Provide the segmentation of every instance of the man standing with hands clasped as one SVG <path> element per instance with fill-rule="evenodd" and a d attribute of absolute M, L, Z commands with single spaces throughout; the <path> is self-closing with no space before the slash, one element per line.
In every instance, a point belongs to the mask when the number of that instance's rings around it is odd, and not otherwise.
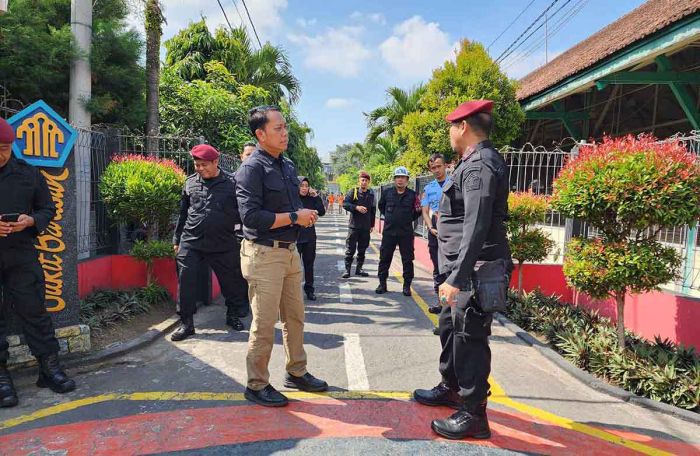
<path fill-rule="evenodd" d="M 307 370 L 307 358 L 304 346 L 304 303 L 301 289 L 302 271 L 300 258 L 296 248 L 300 227 L 311 227 L 318 219 L 317 211 L 303 208 L 299 193 L 300 182 L 294 164 L 282 154 L 288 146 L 287 122 L 276 106 L 260 106 L 249 112 L 249 129 L 258 141 L 258 148 L 236 173 L 238 206 L 242 220 L 245 239 L 241 249 L 241 262 L 243 275 L 248 282 L 253 319 L 250 332 L 246 362 L 248 378 L 245 394 L 246 399 L 264 406 L 277 407 L 287 405 L 288 399 L 270 384 L 268 366 L 274 342 L 276 321 L 281 320 L 286 359 L 285 387 L 317 392 L 328 389 L 327 383 L 312 376 Z"/>
<path fill-rule="evenodd" d="M 413 391 L 415 400 L 424 405 L 452 407 L 459 410 L 447 419 L 433 421 L 431 425 L 435 432 L 450 439 L 473 438 L 485 439 L 491 436 L 486 412 L 491 358 L 488 337 L 491 333 L 492 313 L 484 310 L 485 303 L 494 306 L 494 300 L 482 301 L 482 288 L 492 290 L 491 284 L 475 286 L 475 268 L 486 263 L 504 265 L 497 288 L 502 292 L 491 294 L 501 301 L 505 300 L 506 277 L 512 269 L 511 257 L 504 221 L 508 218 L 507 203 L 509 189 L 507 164 L 488 139 L 491 131 L 493 102 L 486 100 L 465 102 L 445 118 L 451 123 L 449 131 L 451 147 L 461 159 L 450 180 L 443 187 L 443 195 L 440 202 L 438 231 L 440 272 L 446 275 L 445 281 L 438 287 L 442 308 L 439 327 L 442 350 L 439 368 L 443 380 L 434 389 Z"/>
<path fill-rule="evenodd" d="M 373 191 L 368 188 L 372 177 L 366 172 L 360 170 L 358 186 L 348 191 L 344 199 L 344 209 L 350 213 L 349 228 L 346 240 L 345 263 L 345 272 L 341 278 L 349 278 L 351 274 L 352 262 L 356 251 L 357 253 L 357 262 L 355 274 L 362 277 L 369 277 L 368 273 L 363 270 L 365 254 L 370 242 L 370 235 L 374 226 L 376 214 L 375 197 Z"/>

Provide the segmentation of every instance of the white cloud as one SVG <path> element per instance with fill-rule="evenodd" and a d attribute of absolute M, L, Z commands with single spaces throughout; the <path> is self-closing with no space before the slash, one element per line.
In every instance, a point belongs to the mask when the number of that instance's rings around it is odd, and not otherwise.
<path fill-rule="evenodd" d="M 365 14 L 358 11 L 354 11 L 350 16 L 351 19 L 357 21 L 369 21 L 379 25 L 386 25 L 386 19 L 384 15 L 380 13 L 369 13 Z"/>
<path fill-rule="evenodd" d="M 356 100 L 349 98 L 328 98 L 325 103 L 325 107 L 329 109 L 344 109 L 349 107 L 355 104 Z"/>
<path fill-rule="evenodd" d="M 380 52 L 385 61 L 403 78 L 424 78 L 429 76 L 434 69 L 442 65 L 446 60 L 454 58 L 454 50 L 458 48 L 458 43 L 451 43 L 447 34 L 441 30 L 439 24 L 434 22 L 427 23 L 421 16 L 415 16 L 397 25 L 393 31 L 393 35 L 383 42 L 380 46 Z"/>
<path fill-rule="evenodd" d="M 372 53 L 362 42 L 360 38 L 363 31 L 362 27 L 343 26 L 343 27 L 327 29 L 325 33 L 314 36 L 302 34 L 291 34 L 287 37 L 291 42 L 301 47 L 305 55 L 304 63 L 307 67 L 321 70 L 336 74 L 343 77 L 353 77 L 358 75 L 364 62 L 371 57 Z"/>
<path fill-rule="evenodd" d="M 316 18 L 308 19 L 302 18 L 298 18 L 296 22 L 297 22 L 297 24 L 303 28 L 306 28 L 311 27 L 317 24 L 317 20 Z"/>

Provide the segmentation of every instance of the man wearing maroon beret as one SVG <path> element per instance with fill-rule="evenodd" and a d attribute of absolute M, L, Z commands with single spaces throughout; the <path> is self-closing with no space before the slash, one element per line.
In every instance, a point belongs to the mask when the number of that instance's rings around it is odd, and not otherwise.
<path fill-rule="evenodd" d="M 46 309 L 44 275 L 34 244 L 38 235 L 46 229 L 57 212 L 46 182 L 37 168 L 20 159 L 13 157 L 12 150 L 15 134 L 13 129 L 4 119 L 0 118 L 0 196 L 0 247 L 0 407 L 11 407 L 17 405 L 18 399 L 7 366 L 9 356 L 4 315 L 12 309 L 21 323 L 25 339 L 32 353 L 38 359 L 40 372 L 37 386 L 50 389 L 58 393 L 66 393 L 75 389 L 76 385 L 61 369 L 58 359 L 59 346 L 51 318 Z"/>
<path fill-rule="evenodd" d="M 238 332 L 245 329 L 241 319 L 248 314 L 247 290 L 241 286 L 236 274 L 240 267 L 235 227 L 242 224 L 237 209 L 235 185 L 233 177 L 219 168 L 219 153 L 212 145 L 202 144 L 196 146 L 191 150 L 196 172 L 187 178 L 181 198 L 180 212 L 176 226 L 173 241 L 178 267 L 178 310 L 181 320 L 181 325 L 171 336 L 172 341 L 182 341 L 195 333 L 194 318 L 198 296 L 198 278 L 202 269 L 209 265 L 216 275 L 222 290 L 227 309 L 226 323 Z"/>
<path fill-rule="evenodd" d="M 443 380 L 432 390 L 414 390 L 414 398 L 420 403 L 433 406 L 444 405 L 459 410 L 448 419 L 432 421 L 432 429 L 442 436 L 453 439 L 469 437 L 485 439 L 491 436 L 486 413 L 491 356 L 488 340 L 491 331 L 492 313 L 483 310 L 478 299 L 474 279 L 476 262 L 492 262 L 505 265 L 501 280 L 513 269 L 504 221 L 507 217 L 508 181 L 509 177 L 507 165 L 488 139 L 492 126 L 492 101 L 486 100 L 465 102 L 445 118 L 451 124 L 449 132 L 451 146 L 461 159 L 450 180 L 444 186 L 439 208 L 438 230 L 439 242 L 439 269 L 447 278 L 439 287 L 440 302 L 443 306 L 439 321 L 439 329 L 442 348 L 439 369 Z"/>

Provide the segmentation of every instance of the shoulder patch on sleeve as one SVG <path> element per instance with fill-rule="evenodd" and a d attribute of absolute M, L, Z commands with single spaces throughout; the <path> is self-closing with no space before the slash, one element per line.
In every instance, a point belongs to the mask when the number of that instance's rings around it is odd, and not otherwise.
<path fill-rule="evenodd" d="M 475 170 L 470 172 L 465 176 L 463 186 L 463 191 L 468 191 L 479 190 L 481 187 L 481 178 L 479 170 Z"/>

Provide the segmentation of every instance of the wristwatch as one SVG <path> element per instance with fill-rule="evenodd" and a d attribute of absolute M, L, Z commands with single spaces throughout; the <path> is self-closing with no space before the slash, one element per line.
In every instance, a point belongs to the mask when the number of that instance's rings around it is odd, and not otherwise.
<path fill-rule="evenodd" d="M 290 212 L 289 214 L 291 222 L 291 225 L 295 225 L 297 222 L 298 218 L 298 214 L 295 212 Z"/>

